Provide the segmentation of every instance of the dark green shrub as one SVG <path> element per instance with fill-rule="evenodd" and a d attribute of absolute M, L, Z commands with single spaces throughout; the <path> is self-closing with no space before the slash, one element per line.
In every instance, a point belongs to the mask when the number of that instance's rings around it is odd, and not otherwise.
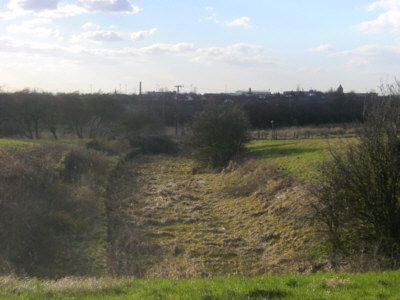
<path fill-rule="evenodd" d="M 248 133 L 249 123 L 246 116 L 241 110 L 234 106 L 213 106 L 198 114 L 195 118 L 192 125 L 192 133 L 187 142 L 187 145 L 193 157 L 198 163 L 202 167 L 220 168 L 226 166 L 230 160 L 232 160 L 245 151 L 245 144 L 248 140 Z"/>
<path fill-rule="evenodd" d="M 99 151 L 105 151 L 105 145 L 104 141 L 102 141 L 98 139 L 93 139 L 91 140 L 85 144 L 86 148 L 89 149 L 93 149 Z"/>
<path fill-rule="evenodd" d="M 122 117 L 122 124 L 124 128 L 127 133 L 144 134 L 152 134 L 160 132 L 162 129 L 161 119 L 160 119 L 148 108 L 143 107 L 135 110 L 129 110 L 124 113 Z"/>
<path fill-rule="evenodd" d="M 179 150 L 178 145 L 173 141 L 169 138 L 165 136 L 151 135 L 140 135 L 138 136 L 131 136 L 129 139 L 130 146 L 133 148 L 139 148 L 141 153 L 145 154 L 149 153 L 150 154 L 172 154 L 170 155 L 176 154 Z"/>
<path fill-rule="evenodd" d="M 120 138 L 111 138 L 107 140 L 101 139 L 93 139 L 86 143 L 85 145 L 87 149 L 91 149 L 109 154 L 110 155 L 118 155 L 123 153 L 129 150 L 130 148 L 128 138 L 122 138 L 124 137 Z"/>

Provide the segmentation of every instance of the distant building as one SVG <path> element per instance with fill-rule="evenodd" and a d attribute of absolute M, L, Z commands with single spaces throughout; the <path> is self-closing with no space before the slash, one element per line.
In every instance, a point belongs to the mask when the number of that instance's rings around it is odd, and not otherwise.
<path fill-rule="evenodd" d="M 259 96 L 260 98 L 264 98 L 268 96 L 271 96 L 271 94 L 270 90 L 266 91 L 260 90 L 255 90 L 255 91 L 250 88 L 248 89 L 250 90 L 246 91 L 240 90 L 235 93 L 235 95 L 244 95 Z"/>

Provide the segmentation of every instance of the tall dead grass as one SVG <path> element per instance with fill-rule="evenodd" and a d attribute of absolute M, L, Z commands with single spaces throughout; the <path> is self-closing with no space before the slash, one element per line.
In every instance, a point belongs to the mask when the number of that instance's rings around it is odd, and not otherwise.
<path fill-rule="evenodd" d="M 240 164 L 231 163 L 224 171 L 227 173 L 226 183 L 223 190 L 227 194 L 234 197 L 245 197 L 250 196 L 255 193 L 260 193 L 260 192 L 273 194 L 286 187 L 291 185 L 294 181 L 296 177 L 289 176 L 280 168 L 273 163 L 265 162 L 261 162 L 258 160 L 247 160 Z"/>
<path fill-rule="evenodd" d="M 103 277 L 99 278 L 95 277 L 81 277 L 77 276 L 73 277 L 70 276 L 61 278 L 57 280 L 43 280 L 39 281 L 33 278 L 23 278 L 12 275 L 0 276 L 0 293 L 5 294 L 17 295 L 25 293 L 42 293 L 44 292 L 48 294 L 55 293 L 67 295 L 72 293 L 95 292 L 114 290 L 118 290 L 131 281 L 129 278 L 117 278 Z"/>
<path fill-rule="evenodd" d="M 276 128 L 272 131 L 271 129 L 257 130 L 253 130 L 251 134 L 252 138 L 257 139 L 275 139 L 279 140 L 294 139 L 324 138 L 345 137 L 352 137 L 357 136 L 361 129 L 361 124 L 357 123 L 351 123 L 349 124 L 335 124 L 316 126 L 294 126 L 290 127 Z"/>
<path fill-rule="evenodd" d="M 0 269 L 2 273 L 56 278 L 69 275 L 90 274 L 95 274 L 104 268 L 105 249 L 103 242 L 105 238 L 104 203 L 102 196 L 105 177 L 110 161 L 104 154 L 94 151 L 57 145 L 31 147 L 26 149 L 0 149 L 0 238 L 2 242 L 0 246 Z"/>

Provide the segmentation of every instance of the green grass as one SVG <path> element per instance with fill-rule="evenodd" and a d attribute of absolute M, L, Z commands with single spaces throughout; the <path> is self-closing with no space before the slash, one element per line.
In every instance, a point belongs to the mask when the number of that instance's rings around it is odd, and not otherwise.
<path fill-rule="evenodd" d="M 85 139 L 62 139 L 55 141 L 56 140 L 38 139 L 18 139 L 4 138 L 0 138 L 0 148 L 8 147 L 15 148 L 23 148 L 28 147 L 33 145 L 44 144 L 51 144 L 57 142 L 57 143 L 68 144 L 83 144 L 89 140 Z"/>
<path fill-rule="evenodd" d="M 17 148 L 24 148 L 32 145 L 37 144 L 36 140 L 9 139 L 5 139 L 3 138 L 1 139 L 0 140 L 0 148 L 8 147 Z"/>
<path fill-rule="evenodd" d="M 254 155 L 276 163 L 278 164 L 286 170 L 300 176 L 306 180 L 311 180 L 317 176 L 318 176 L 317 168 L 320 163 L 330 158 L 330 149 L 335 149 L 352 140 L 334 139 L 305 139 L 303 140 L 278 140 L 274 141 L 264 140 L 254 140 L 249 143 L 248 148 L 250 153 Z"/>
<path fill-rule="evenodd" d="M 347 274 L 319 273 L 311 275 L 297 275 L 262 277 L 235 277 L 225 278 L 221 277 L 186 280 L 177 280 L 157 278 L 153 279 L 120 279 L 102 278 L 98 279 L 88 278 L 68 278 L 57 281 L 42 281 L 35 279 L 25 280 L 8 277 L 0 277 L 0 299 L 65 299 L 69 298 L 80 299 L 219 299 L 332 299 L 400 299 L 400 271 L 391 271 L 389 272 L 357 274 Z"/>

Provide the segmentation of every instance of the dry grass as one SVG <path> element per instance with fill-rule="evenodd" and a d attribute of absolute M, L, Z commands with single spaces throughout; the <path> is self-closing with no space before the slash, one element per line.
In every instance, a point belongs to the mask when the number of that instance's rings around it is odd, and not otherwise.
<path fill-rule="evenodd" d="M 263 160 L 251 160 L 229 168 L 220 173 L 205 173 L 193 175 L 191 161 L 183 158 L 160 156 L 141 156 L 124 166 L 110 193 L 115 223 L 113 234 L 112 262 L 114 260 L 113 274 L 122 275 L 151 276 L 166 276 L 172 278 L 181 278 L 223 275 L 253 275 L 271 273 L 301 272 L 311 270 L 311 264 L 308 258 L 307 249 L 312 236 L 312 231 L 305 217 L 308 213 L 306 206 L 308 199 L 303 183 Z"/>
<path fill-rule="evenodd" d="M 276 128 L 272 133 L 272 129 L 256 130 L 252 131 L 251 136 L 255 139 L 275 139 L 279 140 L 296 139 L 323 138 L 349 137 L 353 137 L 357 135 L 360 131 L 362 125 L 356 123 L 344 124 L 335 124 L 315 126 L 296 126 L 290 127 Z"/>
<path fill-rule="evenodd" d="M 5 148 L 0 150 L 0 237 L 2 241 L 0 248 L 1 265 L 0 270 L 3 274 L 15 273 L 21 275 L 59 277 L 68 275 L 89 274 L 95 274 L 104 267 L 104 218 L 104 204 L 102 197 L 105 175 L 111 160 L 100 153 L 83 149 L 58 145 L 44 145 L 20 149 Z"/>
<path fill-rule="evenodd" d="M 213 172 L 197 174 L 192 173 L 192 161 L 186 158 L 161 155 L 140 155 L 131 160 L 116 165 L 114 170 L 106 177 L 112 160 L 104 154 L 93 150 L 49 145 L 22 149 L 17 151 L 5 149 L 0 153 L 1 179 L 9 184 L 1 186 L 2 204 L 14 201 L 18 209 L 15 213 L 14 223 L 5 224 L 5 228 L 15 228 L 15 240 L 32 242 L 40 253 L 41 258 L 27 269 L 25 262 L 16 265 L 15 258 L 3 247 L 0 258 L 3 273 L 12 272 L 37 276 L 54 276 L 108 274 L 123 276 L 186 278 L 222 275 L 254 275 L 270 273 L 306 272 L 313 269 L 307 251 L 312 239 L 312 229 L 306 217 L 310 214 L 307 205 L 310 200 L 303 182 L 272 164 L 259 158 L 231 164 L 220 173 Z M 21 237 L 19 231 L 31 237 L 31 219 L 26 222 L 29 226 L 25 228 L 20 219 L 30 215 L 41 220 L 44 211 L 44 220 L 50 216 L 53 223 L 40 223 L 34 228 L 33 235 L 40 236 L 40 228 L 50 228 L 49 236 L 57 236 L 41 243 Z M 18 248 L 19 256 L 30 260 L 30 256 L 25 254 L 30 244 Z M 10 215 L 11 204 L 1 212 Z M 50 212 L 50 208 L 55 203 L 60 208 Z M 22 203 L 29 203 L 30 207 L 23 208 Z M 65 230 L 60 235 L 58 230 Z"/>
<path fill-rule="evenodd" d="M 88 277 L 66 277 L 56 280 L 44 280 L 40 281 L 34 278 L 22 278 L 11 275 L 7 276 L 0 276 L 0 286 L 1 294 L 10 294 L 17 295 L 29 293 L 44 293 L 49 295 L 54 294 L 65 294 L 106 291 L 114 289 L 118 289 L 128 283 L 131 279 L 103 277 L 102 278 Z"/>
<path fill-rule="evenodd" d="M 332 278 L 326 281 L 328 282 L 326 283 L 327 287 L 332 288 L 338 288 L 348 286 L 352 285 L 351 284 L 351 280 L 347 278 Z"/>

